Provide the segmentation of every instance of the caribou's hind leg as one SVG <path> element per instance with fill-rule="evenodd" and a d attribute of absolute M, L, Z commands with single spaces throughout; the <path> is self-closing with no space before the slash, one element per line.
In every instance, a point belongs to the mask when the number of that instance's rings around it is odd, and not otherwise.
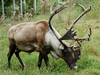
<path fill-rule="evenodd" d="M 19 55 L 20 50 L 17 49 L 15 52 L 15 54 L 22 66 L 22 70 L 24 70 L 25 66 L 24 62 L 22 60 Z"/>
<path fill-rule="evenodd" d="M 14 53 L 16 48 L 15 42 L 16 41 L 13 40 L 9 41 L 9 53 L 7 54 L 8 58 L 8 66 L 11 71 L 11 61 L 10 63 L 11 59 L 11 58 L 13 54 Z"/>

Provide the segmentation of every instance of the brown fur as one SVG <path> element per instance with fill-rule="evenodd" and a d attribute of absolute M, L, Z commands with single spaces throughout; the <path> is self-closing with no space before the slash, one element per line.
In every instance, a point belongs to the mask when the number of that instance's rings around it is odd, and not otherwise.
<path fill-rule="evenodd" d="M 32 47 L 32 45 L 30 44 L 35 43 L 40 46 L 44 44 L 45 42 L 45 36 L 44 38 L 45 34 L 49 31 L 48 24 L 48 22 L 44 20 L 40 20 L 42 21 L 34 22 L 30 22 L 18 24 L 14 26 L 11 27 L 8 32 L 8 36 L 9 40 L 14 40 L 15 41 L 17 46 L 23 45 L 22 46 L 23 48 L 26 44 L 26 47 L 28 45 Z M 26 42 L 28 43 L 25 43 Z"/>
<path fill-rule="evenodd" d="M 72 54 L 72 50 L 71 49 L 73 48 L 67 47 L 67 43 L 66 45 L 63 44 L 62 46 L 61 44 L 52 31 L 48 25 L 48 22 L 44 20 L 40 20 L 42 21 L 34 22 L 29 22 L 18 24 L 14 26 L 11 27 L 8 32 L 9 46 L 9 51 L 7 57 L 8 55 L 8 64 L 10 71 L 11 69 L 11 63 L 10 63 L 12 55 L 15 53 L 16 56 L 20 62 L 22 66 L 22 69 L 24 69 L 25 65 L 23 61 L 21 59 L 19 55 L 20 50 L 21 51 L 30 52 L 36 51 L 40 53 L 39 55 L 38 66 L 40 69 L 42 61 L 43 58 L 47 67 L 51 67 L 49 63 L 48 54 L 50 53 L 53 57 L 57 59 L 59 58 L 63 58 L 67 64 L 68 64 L 71 69 L 75 69 L 77 68 L 74 58 Z M 56 33 L 58 37 L 61 37 L 57 31 L 53 28 Z"/>

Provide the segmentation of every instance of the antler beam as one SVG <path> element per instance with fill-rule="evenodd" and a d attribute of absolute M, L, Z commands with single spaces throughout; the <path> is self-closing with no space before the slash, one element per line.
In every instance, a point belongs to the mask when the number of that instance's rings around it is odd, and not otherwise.
<path fill-rule="evenodd" d="M 50 11 L 51 16 L 49 17 L 48 24 L 50 28 L 58 40 L 63 44 L 61 40 L 60 41 L 54 30 L 53 31 L 53 27 L 51 25 L 51 20 L 55 14 L 59 13 L 61 11 L 66 8 L 68 7 L 66 6 L 64 6 L 70 2 L 65 2 L 64 4 L 57 8 L 52 12 L 53 6 L 54 6 L 56 2 L 53 2 L 55 3 L 51 6 Z"/>

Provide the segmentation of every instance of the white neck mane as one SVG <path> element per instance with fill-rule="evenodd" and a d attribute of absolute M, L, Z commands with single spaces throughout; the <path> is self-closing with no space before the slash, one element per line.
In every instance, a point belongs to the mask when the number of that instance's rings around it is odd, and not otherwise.
<path fill-rule="evenodd" d="M 51 46 L 51 47 L 54 49 L 50 51 L 50 53 L 52 56 L 53 57 L 56 59 L 59 59 L 57 58 L 62 57 L 62 53 L 60 49 L 59 51 L 59 47 L 61 44 L 54 34 L 53 35 L 52 31 L 48 31 L 45 36 L 45 40 L 47 45 Z"/>

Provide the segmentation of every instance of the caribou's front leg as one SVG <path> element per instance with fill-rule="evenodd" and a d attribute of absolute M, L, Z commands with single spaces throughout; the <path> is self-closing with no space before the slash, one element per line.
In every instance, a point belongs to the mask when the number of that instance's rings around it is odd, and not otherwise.
<path fill-rule="evenodd" d="M 39 69 L 40 69 L 43 57 L 43 56 L 40 52 L 39 56 L 38 65 Z"/>
<path fill-rule="evenodd" d="M 44 59 L 46 66 L 51 68 L 50 64 L 49 63 L 48 54 L 45 54 L 44 57 Z"/>
<path fill-rule="evenodd" d="M 49 60 L 47 55 L 44 51 L 43 53 L 40 53 L 39 56 L 38 65 L 39 69 L 40 69 L 42 61 L 43 57 L 46 65 L 46 66 L 51 68 L 50 63 L 49 65 Z"/>

